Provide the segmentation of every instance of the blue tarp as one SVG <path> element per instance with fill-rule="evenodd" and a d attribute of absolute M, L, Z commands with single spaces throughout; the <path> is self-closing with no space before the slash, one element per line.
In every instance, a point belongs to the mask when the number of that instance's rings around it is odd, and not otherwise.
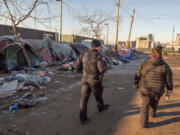
<path fill-rule="evenodd" d="M 127 49 L 131 52 L 130 53 L 128 57 L 122 56 L 120 56 L 120 59 L 126 61 L 132 60 L 134 58 L 134 54 L 132 49 Z"/>

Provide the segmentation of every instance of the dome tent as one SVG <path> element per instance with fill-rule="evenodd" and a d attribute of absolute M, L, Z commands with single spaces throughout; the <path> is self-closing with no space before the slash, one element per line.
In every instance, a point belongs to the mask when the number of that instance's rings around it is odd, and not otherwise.
<path fill-rule="evenodd" d="M 0 69 L 1 69 L 5 70 L 10 71 L 18 69 L 23 66 L 27 66 L 27 62 L 26 61 L 23 53 L 21 48 L 19 44 L 14 36 L 2 36 L 4 37 L 0 37 Z M 33 49 L 29 44 L 29 43 L 22 39 L 19 40 L 21 40 L 23 44 L 27 55 L 33 67 L 33 64 L 34 66 L 36 62 L 39 61 L 39 57 Z"/>

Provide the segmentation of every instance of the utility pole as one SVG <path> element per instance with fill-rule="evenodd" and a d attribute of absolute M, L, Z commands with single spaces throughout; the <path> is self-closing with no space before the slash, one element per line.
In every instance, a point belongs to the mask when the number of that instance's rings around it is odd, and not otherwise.
<path fill-rule="evenodd" d="M 134 19 L 135 10 L 134 8 L 132 14 L 131 19 L 131 23 L 129 33 L 127 45 L 128 48 L 130 48 L 130 41 L 132 28 L 133 23 Z"/>
<path fill-rule="evenodd" d="M 108 44 L 109 32 L 109 24 L 107 23 L 105 24 L 103 24 L 107 26 L 107 46 Z"/>
<path fill-rule="evenodd" d="M 62 42 L 62 4 L 63 0 L 57 0 L 55 1 L 60 1 L 60 28 L 59 41 Z"/>
<path fill-rule="evenodd" d="M 173 29 L 172 42 L 172 53 L 174 53 L 173 41 L 174 39 L 174 27 L 173 25 Z"/>
<path fill-rule="evenodd" d="M 115 47 L 116 54 L 118 54 L 117 49 L 118 42 L 118 38 L 119 26 L 119 10 L 120 4 L 120 0 L 118 0 L 117 7 L 118 5 L 117 14 L 117 19 L 116 30 L 116 34 Z"/>

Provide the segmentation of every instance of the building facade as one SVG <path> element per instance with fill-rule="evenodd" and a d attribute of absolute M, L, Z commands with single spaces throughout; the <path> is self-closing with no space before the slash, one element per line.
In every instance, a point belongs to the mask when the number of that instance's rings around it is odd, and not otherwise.
<path fill-rule="evenodd" d="M 75 43 L 80 43 L 85 40 L 93 40 L 93 38 L 81 36 L 72 34 L 63 34 L 62 37 L 62 42 Z"/>
<path fill-rule="evenodd" d="M 58 33 L 55 32 L 51 32 L 39 30 L 31 29 L 19 27 L 17 27 L 17 32 L 20 36 L 21 38 L 28 39 L 34 39 L 43 40 L 43 39 L 48 37 L 49 38 L 54 41 L 58 41 Z M 12 26 L 6 25 L 1 25 L 0 23 L 0 36 L 10 35 L 14 35 L 13 33 Z"/>
<path fill-rule="evenodd" d="M 176 46 L 180 46 L 180 34 L 177 34 L 176 39 Z"/>
<path fill-rule="evenodd" d="M 136 40 L 136 48 L 154 48 L 155 47 L 153 35 L 152 34 L 148 34 L 147 37 L 138 37 Z"/>

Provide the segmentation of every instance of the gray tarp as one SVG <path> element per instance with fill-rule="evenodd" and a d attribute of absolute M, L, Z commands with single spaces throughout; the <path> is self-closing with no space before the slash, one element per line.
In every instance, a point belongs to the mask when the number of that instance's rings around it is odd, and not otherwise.
<path fill-rule="evenodd" d="M 65 44 L 61 43 L 52 41 L 48 38 L 45 39 L 40 41 L 41 40 L 28 40 L 36 50 L 39 49 L 44 48 L 48 48 L 51 54 L 52 55 L 57 56 L 55 57 L 62 61 L 63 59 L 61 58 L 64 58 L 64 60 L 74 59 L 78 58 L 77 57 L 74 51 L 69 45 L 64 43 Z"/>

